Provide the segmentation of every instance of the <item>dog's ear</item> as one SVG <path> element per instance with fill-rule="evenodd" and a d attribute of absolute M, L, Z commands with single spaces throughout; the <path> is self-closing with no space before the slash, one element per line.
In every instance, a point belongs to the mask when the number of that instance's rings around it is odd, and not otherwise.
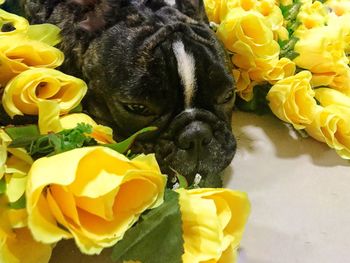
<path fill-rule="evenodd" d="M 79 22 L 79 27 L 85 32 L 94 34 L 99 32 L 105 29 L 109 25 L 107 24 L 113 23 L 115 19 L 117 19 L 119 8 L 125 1 L 123 0 L 68 0 L 68 3 L 72 4 L 79 7 L 84 18 Z"/>
<path fill-rule="evenodd" d="M 208 19 L 206 14 L 204 5 L 203 0 L 175 0 L 177 9 L 186 15 L 200 22 L 203 22 L 208 23 Z"/>

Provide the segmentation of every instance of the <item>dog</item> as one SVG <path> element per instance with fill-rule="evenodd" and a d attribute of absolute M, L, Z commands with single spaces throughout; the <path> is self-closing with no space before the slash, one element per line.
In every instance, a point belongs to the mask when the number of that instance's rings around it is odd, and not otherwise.
<path fill-rule="evenodd" d="M 177 0 L 172 3 L 160 0 L 21 0 L 26 15 L 32 23 L 51 23 L 60 27 L 63 40 L 59 47 L 65 54 L 66 58 L 61 70 L 66 73 L 82 78 L 88 83 L 89 91 L 83 102 L 85 111 L 99 123 L 112 127 L 116 133 L 117 140 L 122 140 L 144 127 L 155 126 L 157 130 L 140 136 L 131 149 L 136 153 L 154 153 L 163 172 L 172 176 L 175 171 L 185 176 L 191 184 L 198 173 L 202 178 L 202 185 L 216 187 L 221 185 L 220 173 L 229 165 L 236 151 L 236 142 L 231 130 L 231 117 L 235 96 L 235 85 L 231 72 L 231 63 L 222 45 L 209 25 L 202 0 Z"/>

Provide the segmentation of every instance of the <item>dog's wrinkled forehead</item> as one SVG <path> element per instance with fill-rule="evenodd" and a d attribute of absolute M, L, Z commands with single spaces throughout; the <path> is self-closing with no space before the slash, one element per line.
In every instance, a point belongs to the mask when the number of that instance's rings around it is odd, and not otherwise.
<path fill-rule="evenodd" d="M 96 80 L 96 76 L 100 76 L 97 81 L 105 82 L 98 85 L 106 90 L 109 95 L 115 95 L 129 102 L 137 102 L 138 97 L 141 101 L 145 99 L 152 103 L 163 104 L 169 103 L 165 98 L 171 98 L 182 97 L 183 108 L 192 107 L 196 102 L 195 97 L 202 96 L 215 98 L 233 87 L 233 82 L 230 72 L 230 63 L 221 44 L 217 39 L 214 32 L 208 27 L 206 21 L 190 17 L 173 7 L 164 5 L 154 10 L 148 7 L 138 7 L 134 9 L 116 24 L 105 31 L 95 42 L 90 45 L 87 56 L 90 60 L 84 63 L 85 75 L 91 75 L 90 79 Z M 202 104 L 207 100 L 198 99 Z"/>

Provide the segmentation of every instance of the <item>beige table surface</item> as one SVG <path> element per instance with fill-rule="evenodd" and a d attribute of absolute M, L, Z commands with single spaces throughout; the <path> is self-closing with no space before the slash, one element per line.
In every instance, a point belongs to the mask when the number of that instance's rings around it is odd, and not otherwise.
<path fill-rule="evenodd" d="M 332 150 L 325 145 L 310 138 L 302 139 L 275 118 L 271 116 L 258 116 L 246 113 L 236 112 L 233 118 L 233 126 L 239 145 L 239 149 L 226 178 L 226 184 L 229 188 L 242 190 L 248 193 L 251 201 L 252 210 L 243 240 L 239 263 L 350 263 L 350 163 L 342 159 Z"/>
<path fill-rule="evenodd" d="M 244 191 L 248 193 L 252 204 L 252 210 L 243 240 L 238 263 L 350 263 L 350 163 L 341 159 L 336 153 L 325 145 L 310 138 L 303 139 L 281 122 L 272 116 L 259 116 L 252 114 L 240 112 L 235 112 L 233 118 L 233 128 L 238 141 L 238 150 L 235 158 L 230 167 L 226 170 L 225 185 L 230 188 Z M 104 255 L 97 257 L 82 257 L 72 244 L 63 242 L 58 244 L 50 263 L 105 263 L 109 262 L 107 250 Z"/>

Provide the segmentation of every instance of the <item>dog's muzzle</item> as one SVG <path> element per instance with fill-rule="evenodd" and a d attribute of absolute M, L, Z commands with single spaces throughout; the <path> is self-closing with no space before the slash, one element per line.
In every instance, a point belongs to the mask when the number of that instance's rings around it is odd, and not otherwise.
<path fill-rule="evenodd" d="M 236 151 L 236 142 L 232 133 L 230 125 L 218 118 L 210 112 L 202 109 L 192 109 L 181 112 L 172 122 L 165 133 L 157 140 L 154 150 L 162 171 L 168 174 L 173 174 L 173 170 L 185 176 L 191 184 L 196 174 L 200 174 L 202 177 L 211 176 L 216 176 L 229 165 Z"/>

